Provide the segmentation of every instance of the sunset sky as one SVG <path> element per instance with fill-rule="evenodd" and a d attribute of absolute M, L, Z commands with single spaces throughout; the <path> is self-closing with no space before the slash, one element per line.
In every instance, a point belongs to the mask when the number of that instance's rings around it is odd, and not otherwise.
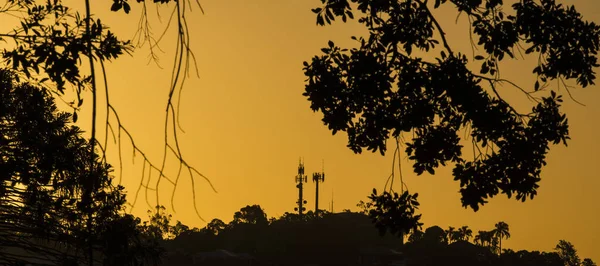
<path fill-rule="evenodd" d="M 354 21 L 345 24 L 340 21 L 331 26 L 319 27 L 315 25 L 315 16 L 310 9 L 321 5 L 319 0 L 201 0 L 205 15 L 196 7 L 188 14 L 192 48 L 197 58 L 200 77 L 191 76 L 186 82 L 181 99 L 181 126 L 186 131 L 178 136 L 185 159 L 212 181 L 218 193 L 213 192 L 205 181 L 196 178 L 195 187 L 199 214 L 205 219 L 219 218 L 227 222 L 231 220 L 234 212 L 247 205 L 260 204 L 270 217 L 293 211 L 298 196 L 294 181 L 300 156 L 304 158 L 307 175 L 320 170 L 324 159 L 326 179 L 320 187 L 320 206 L 327 209 L 333 197 L 335 211 L 346 209 L 357 210 L 356 204 L 367 197 L 373 188 L 382 189 L 391 171 L 394 143 L 390 142 L 386 156 L 371 153 L 355 154 L 346 147 L 348 137 L 343 133 L 333 136 L 322 122 L 320 113 L 313 113 L 306 98 L 302 96 L 305 78 L 302 71 L 302 62 L 319 53 L 329 40 L 349 48 L 355 45 L 349 36 L 364 34 L 364 29 Z M 600 92 L 596 86 L 572 89 L 573 96 L 587 106 L 578 105 L 567 97 L 564 110 L 568 114 L 571 138 L 568 147 L 552 146 L 543 171 L 537 198 L 523 203 L 500 194 L 477 212 L 461 207 L 459 185 L 451 176 L 452 166 L 438 169 L 434 176 L 414 174 L 410 163 L 402 151 L 404 180 L 411 192 L 418 192 L 425 226 L 438 225 L 442 227 L 467 225 L 475 231 L 492 229 L 496 222 L 504 221 L 510 225 L 511 238 L 502 242 L 503 248 L 551 251 L 561 238 L 573 242 L 581 258 L 589 257 L 600 262 L 600 192 L 600 144 L 597 140 Z M 160 55 L 162 69 L 149 62 L 147 46 L 106 65 L 112 101 L 122 121 L 135 138 L 136 142 L 156 163 L 160 164 L 164 138 L 163 124 L 175 42 L 172 27 L 160 46 L 166 52 Z M 133 11 L 128 15 L 110 12 L 110 1 L 93 1 L 93 11 L 120 37 L 126 39 L 133 37 L 139 17 L 140 5 L 131 0 Z M 450 3 L 435 12 L 448 35 L 448 40 L 453 49 L 471 55 L 466 16 L 460 16 L 455 24 L 457 13 Z M 192 202 L 192 186 L 188 175 L 184 175 L 176 190 L 174 218 L 190 226 L 201 227 L 205 225 L 195 214 Z M 141 157 L 137 156 L 132 165 L 131 146 L 123 140 L 123 183 L 132 198 L 140 182 L 142 167 Z M 526 87 L 533 87 L 532 60 L 521 60 L 502 66 L 502 75 Z M 600 22 L 600 7 L 595 0 L 561 1 L 575 6 L 586 20 Z M 519 108 L 530 108 L 531 103 L 519 92 L 507 86 L 500 93 Z M 160 187 L 161 203 L 173 214 L 169 200 L 173 186 L 163 182 Z M 143 217 L 148 208 L 143 189 L 132 213 Z M 89 131 L 91 98 L 89 96 L 80 117 L 82 127 Z M 314 184 L 309 180 L 304 190 L 309 210 L 314 208 Z M 154 30 L 157 35 L 164 27 L 171 8 L 160 9 L 164 21 L 153 20 Z M 116 145 L 109 146 L 109 161 L 118 168 Z M 178 167 L 171 159 L 166 172 L 174 173 Z M 155 202 L 154 192 L 149 192 L 148 198 L 151 205 Z M 104 130 L 101 118 L 100 131 Z"/>

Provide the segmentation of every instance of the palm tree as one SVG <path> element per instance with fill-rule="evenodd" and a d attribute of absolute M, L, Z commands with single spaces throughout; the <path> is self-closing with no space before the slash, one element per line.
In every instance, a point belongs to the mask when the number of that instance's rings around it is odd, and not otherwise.
<path fill-rule="evenodd" d="M 502 249 L 501 246 L 501 242 L 502 238 L 506 238 L 506 239 L 510 238 L 509 227 L 505 222 L 501 221 L 495 225 L 495 229 L 493 231 L 494 237 L 498 239 L 499 241 L 499 254 L 500 254 Z"/>
<path fill-rule="evenodd" d="M 497 244 L 497 240 L 494 236 L 494 231 L 478 231 L 478 233 L 475 237 L 474 240 L 477 245 L 478 245 L 489 248 L 493 253 L 495 251 Z"/>
<path fill-rule="evenodd" d="M 480 245 L 480 246 L 482 245 L 481 240 L 481 231 L 479 231 L 479 232 L 474 238 L 474 242 L 476 245 Z"/>
<path fill-rule="evenodd" d="M 448 244 L 449 244 L 456 240 L 455 238 L 456 234 L 456 231 L 454 227 L 450 226 L 449 226 L 448 230 L 445 230 L 446 236 L 446 237 Z"/>
<path fill-rule="evenodd" d="M 472 236 L 472 230 L 467 227 L 469 226 L 462 226 L 462 227 L 458 229 L 458 231 L 459 239 L 463 241 L 469 241 L 469 240 Z"/>
<path fill-rule="evenodd" d="M 475 243 L 481 246 L 486 247 L 488 242 L 490 242 L 489 237 L 489 232 L 480 230 L 474 239 Z"/>

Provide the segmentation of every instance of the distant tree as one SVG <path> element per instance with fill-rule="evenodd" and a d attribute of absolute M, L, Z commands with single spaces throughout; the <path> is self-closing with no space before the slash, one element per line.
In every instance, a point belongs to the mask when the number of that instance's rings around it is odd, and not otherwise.
<path fill-rule="evenodd" d="M 565 266 L 557 253 L 553 252 L 548 253 L 546 252 L 532 251 L 522 250 L 515 252 L 507 248 L 499 257 L 500 263 L 497 265 L 523 266 L 537 265 L 544 266 Z"/>
<path fill-rule="evenodd" d="M 477 235 L 475 237 L 475 242 L 484 247 L 486 247 L 495 252 L 495 246 L 497 242 L 496 238 L 494 236 L 494 231 L 479 231 Z"/>
<path fill-rule="evenodd" d="M 268 223 L 271 224 L 276 221 L 277 221 L 277 218 L 275 217 L 271 217 L 268 219 Z"/>
<path fill-rule="evenodd" d="M 589 258 L 585 258 L 582 263 L 582 266 L 596 266 L 598 265 Z"/>
<path fill-rule="evenodd" d="M 226 225 L 222 220 L 215 218 L 208 223 L 205 228 L 209 232 L 214 235 L 218 235 L 221 232 L 226 228 Z"/>
<path fill-rule="evenodd" d="M 142 223 L 145 229 L 145 232 L 149 237 L 157 239 L 170 239 L 174 238 L 173 229 L 170 224 L 172 215 L 166 213 L 166 208 L 162 205 L 156 206 L 154 211 L 148 210 L 147 213 L 150 221 Z"/>
<path fill-rule="evenodd" d="M 268 224 L 267 216 L 262 208 L 258 205 L 249 205 L 239 210 L 241 211 L 235 212 L 232 223 L 234 224 L 245 224 L 264 225 Z"/>
<path fill-rule="evenodd" d="M 497 238 L 499 242 L 499 246 L 498 251 L 500 255 L 502 246 L 501 244 L 503 238 L 507 238 L 506 239 L 510 238 L 509 227 L 505 222 L 501 221 L 495 225 L 495 229 L 493 231 L 495 239 L 496 238 Z"/>
<path fill-rule="evenodd" d="M 415 172 L 419 175 L 425 172 L 434 174 L 436 168 L 450 163 L 454 164 L 453 177 L 459 181 L 462 205 L 475 211 L 500 192 L 523 202 L 536 196 L 541 171 L 551 144 L 566 143 L 569 138 L 567 118 L 561 111 L 562 96 L 556 92 L 560 88 L 546 89 L 551 84 L 565 84 L 565 80 L 573 80 L 582 87 L 594 84 L 600 41 L 600 27 L 594 23 L 585 21 L 573 6 L 559 4 L 552 0 L 523 0 L 510 5 L 501 1 L 434 1 L 412 0 L 389 1 L 357 0 L 320 0 L 324 4 L 312 11 L 317 14 L 317 25 L 329 24 L 337 18 L 352 19 L 357 12 L 361 15 L 358 21 L 369 31 L 366 37 L 352 37 L 358 46 L 348 49 L 337 46 L 331 41 L 309 62 L 304 62 L 304 73 L 307 79 L 304 94 L 310 102 L 312 110 L 323 114 L 323 122 L 335 134 L 341 130 L 348 135 L 348 147 L 357 154 L 365 149 L 385 154 L 388 138 L 401 139 L 402 133 L 410 133 L 404 145 Z M 453 48 L 446 38 L 446 32 L 432 10 L 443 5 L 451 5 L 468 18 L 468 26 L 472 36 L 473 56 L 466 56 Z M 538 60 L 532 72 L 538 80 L 533 84 L 521 85 L 500 76 L 501 61 L 522 54 L 530 54 Z M 503 85 L 519 89 L 525 98 L 532 99 L 531 112 L 520 113 L 502 94 Z M 459 130 L 470 135 L 468 154 L 464 153 Z M 480 69 L 472 70 L 467 66 L 472 62 L 481 62 Z M 567 94 L 570 90 L 570 86 L 564 86 Z M 358 11 L 352 10 L 352 2 Z"/>
<path fill-rule="evenodd" d="M 150 237 L 144 234 L 144 228 L 139 218 L 127 214 L 106 224 L 105 233 L 100 235 L 98 238 L 99 243 L 102 243 L 101 247 L 105 257 L 103 261 L 104 265 L 117 265 L 130 266 L 153 265 L 158 265 L 161 261 L 161 257 L 164 253 L 164 249 L 160 244 L 159 239 Z"/>
<path fill-rule="evenodd" d="M 479 231 L 477 235 L 475 235 L 474 240 L 474 242 L 476 245 L 483 246 L 482 236 L 481 233 L 483 231 Z"/>
<path fill-rule="evenodd" d="M 175 225 L 171 227 L 173 228 L 171 230 L 172 232 L 174 237 L 177 237 L 185 233 L 187 233 L 191 232 L 189 226 L 185 225 L 180 221 L 177 221 Z"/>
<path fill-rule="evenodd" d="M 560 258 L 563 262 L 565 266 L 579 266 L 581 262 L 576 250 L 573 244 L 565 240 L 560 240 L 555 249 L 558 254 Z"/>
<path fill-rule="evenodd" d="M 289 222 L 294 221 L 298 219 L 298 215 L 295 213 L 286 212 L 277 219 L 277 221 L 282 221 Z"/>
<path fill-rule="evenodd" d="M 410 235 L 408 239 L 408 242 L 413 243 L 415 243 L 423 239 L 424 235 L 424 232 L 420 230 L 414 230 Z"/>
<path fill-rule="evenodd" d="M 447 239 L 449 244 L 457 241 L 460 240 L 459 232 L 453 227 L 452 226 L 448 226 L 450 227 L 445 231 L 446 233 L 446 237 Z"/>
<path fill-rule="evenodd" d="M 463 241 L 469 241 L 469 240 L 472 236 L 472 230 L 467 226 L 462 226 L 462 227 L 458 229 L 459 237 L 460 240 Z"/>
<path fill-rule="evenodd" d="M 437 226 L 433 226 L 426 229 L 423 236 L 423 240 L 427 243 L 434 244 L 439 243 L 444 244 L 448 244 L 448 241 L 446 233 L 441 227 Z"/>
<path fill-rule="evenodd" d="M 365 213 L 363 214 L 368 214 L 369 211 L 372 205 L 372 203 L 370 202 L 364 202 L 361 199 L 357 205 L 358 209 L 359 207 L 360 212 Z"/>

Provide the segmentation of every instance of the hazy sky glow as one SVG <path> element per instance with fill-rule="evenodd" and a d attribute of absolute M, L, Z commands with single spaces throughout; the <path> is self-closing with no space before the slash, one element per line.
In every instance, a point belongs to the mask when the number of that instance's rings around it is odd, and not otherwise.
<path fill-rule="evenodd" d="M 200 0 L 206 13 L 202 15 L 197 8 L 189 15 L 192 47 L 198 60 L 200 78 L 190 76 L 182 95 L 180 121 L 185 132 L 179 136 L 181 147 L 189 162 L 210 178 L 219 193 L 213 193 L 204 181 L 196 180 L 198 210 L 205 219 L 219 218 L 227 222 L 231 220 L 234 212 L 247 205 L 260 204 L 270 216 L 279 216 L 286 212 L 293 212 L 297 195 L 294 180 L 300 155 L 304 158 L 307 175 L 321 170 L 321 160 L 325 161 L 326 181 L 321 185 L 320 206 L 328 208 L 333 191 L 336 211 L 355 209 L 359 200 L 364 200 L 374 187 L 381 190 L 391 170 L 394 144 L 390 141 L 386 157 L 368 152 L 358 155 L 346 148 L 347 136 L 342 133 L 333 136 L 321 121 L 321 114 L 311 112 L 307 99 L 301 95 L 304 90 L 303 62 L 318 54 L 330 39 L 345 47 L 355 46 L 350 36 L 365 33 L 356 22 L 344 23 L 339 22 L 327 27 L 317 27 L 311 9 L 320 5 L 318 0 L 293 1 L 289 0 Z M 504 221 L 509 224 L 512 237 L 501 244 L 505 248 L 550 251 L 562 238 L 572 242 L 582 258 L 587 257 L 600 262 L 599 196 L 600 144 L 597 140 L 600 92 L 596 85 L 588 88 L 572 90 L 574 97 L 587 106 L 577 105 L 566 96 L 565 110 L 569 117 L 571 140 L 568 147 L 552 145 L 536 199 L 522 203 L 500 194 L 477 212 L 461 207 L 458 183 L 451 176 L 452 166 L 438 169 L 435 176 L 426 175 L 416 176 L 402 152 L 404 180 L 412 192 L 418 192 L 425 226 L 438 225 L 442 227 L 468 225 L 475 231 L 492 229 L 495 222 Z M 124 56 L 107 67 L 112 102 L 120 113 L 121 119 L 135 137 L 137 142 L 155 162 L 161 160 L 163 135 L 162 127 L 174 47 L 173 30 L 162 43 L 161 69 L 154 64 L 147 64 L 148 49 L 138 49 L 132 57 Z M 122 38 L 132 38 L 139 18 L 139 5 L 132 1 L 133 12 L 129 15 L 109 13 L 110 1 L 95 1 L 94 11 Z M 459 17 L 455 26 L 456 11 L 449 4 L 436 12 L 454 49 L 470 55 L 466 16 Z M 185 175 L 176 190 L 174 218 L 191 226 L 204 227 L 193 211 L 190 180 Z M 139 156 L 132 162 L 130 146 L 123 144 L 123 182 L 131 199 L 139 184 L 142 164 Z M 501 67 L 503 77 L 512 79 L 526 87 L 533 85 L 532 62 L 520 60 Z M 595 0 L 562 1 L 574 5 L 587 20 L 600 22 L 600 7 Z M 531 108 L 523 94 L 507 86 L 500 93 L 519 108 Z M 161 203 L 171 211 L 169 200 L 173 187 L 165 183 L 161 187 Z M 148 207 L 143 190 L 133 212 L 144 218 Z M 309 180 L 305 193 L 309 210 L 314 206 L 314 184 Z M 89 129 L 89 122 L 84 119 L 91 105 L 88 101 L 80 117 L 84 129 Z M 158 35 L 170 13 L 166 9 L 162 11 L 163 24 L 156 23 L 154 29 Z M 115 144 L 109 148 L 111 163 L 118 167 Z M 148 196 L 149 204 L 154 204 L 155 197 L 152 191 Z M 178 170 L 171 163 L 170 173 Z"/>

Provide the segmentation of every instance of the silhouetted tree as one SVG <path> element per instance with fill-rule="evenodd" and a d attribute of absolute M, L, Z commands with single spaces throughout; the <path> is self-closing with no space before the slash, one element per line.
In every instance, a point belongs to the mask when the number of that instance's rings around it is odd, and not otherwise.
<path fill-rule="evenodd" d="M 164 249 L 160 244 L 159 239 L 149 237 L 144 234 L 144 227 L 139 219 L 130 215 L 124 215 L 111 222 L 106 224 L 105 233 L 98 238 L 99 242 L 102 243 L 102 252 L 106 255 L 102 264 L 107 266 L 118 265 L 129 266 L 152 265 L 158 265 L 161 261 L 161 257 L 164 253 Z"/>
<path fill-rule="evenodd" d="M 208 223 L 205 228 L 209 232 L 214 235 L 218 235 L 221 232 L 226 228 L 226 225 L 222 220 L 215 218 Z"/>
<path fill-rule="evenodd" d="M 488 247 L 491 251 L 495 253 L 496 251 L 497 240 L 494 236 L 494 231 L 479 231 L 477 235 L 475 237 L 475 242 L 484 247 Z"/>
<path fill-rule="evenodd" d="M 426 230 L 423 238 L 415 238 L 414 241 L 409 241 L 402 250 L 407 259 L 407 265 L 464 265 L 466 266 L 471 265 L 475 266 L 488 265 L 494 265 L 497 256 L 491 253 L 489 249 L 484 247 L 478 246 L 468 242 L 459 240 L 453 241 L 449 241 L 448 236 L 449 231 L 458 232 L 455 230 L 444 230 L 438 226 L 432 226 Z"/>
<path fill-rule="evenodd" d="M 267 216 L 262 208 L 258 205 L 249 205 L 239 210 L 241 211 L 236 212 L 233 219 L 232 224 L 245 224 L 264 225 L 268 224 Z"/>
<path fill-rule="evenodd" d="M 424 233 L 423 239 L 426 243 L 431 244 L 448 244 L 448 241 L 446 233 L 441 227 L 437 226 L 433 226 L 428 228 L 427 228 Z"/>
<path fill-rule="evenodd" d="M 560 240 L 555 249 L 558 254 L 560 258 L 563 262 L 565 266 L 579 266 L 581 262 L 576 250 L 575 249 L 573 244 L 565 240 Z"/>
<path fill-rule="evenodd" d="M 467 226 L 462 226 L 462 227 L 458 229 L 459 240 L 463 241 L 467 241 L 467 243 L 472 236 L 472 230 Z"/>
<path fill-rule="evenodd" d="M 524 266 L 534 265 L 555 266 L 565 266 L 557 253 L 553 252 L 547 253 L 548 252 L 531 251 L 521 250 L 516 252 L 507 248 L 499 257 L 500 261 L 499 265 Z"/>
<path fill-rule="evenodd" d="M 503 237 L 507 239 L 510 238 L 509 227 L 505 222 L 501 221 L 502 222 L 498 222 L 495 226 L 495 228 L 493 231 L 494 237 L 498 239 L 499 243 L 498 253 L 501 254 L 502 250 L 502 245 L 501 245 Z"/>
<path fill-rule="evenodd" d="M 300 218 L 298 214 L 294 213 L 285 212 L 277 221 L 280 221 L 288 223 L 300 221 Z"/>
<path fill-rule="evenodd" d="M 408 242 L 413 243 L 417 242 L 423 239 L 424 235 L 424 232 L 420 230 L 417 229 L 412 232 L 409 237 Z"/>
<path fill-rule="evenodd" d="M 450 226 L 449 227 L 445 232 L 446 232 L 446 237 L 448 241 L 449 244 L 460 240 L 460 234 L 454 227 Z"/>
<path fill-rule="evenodd" d="M 111 167 L 96 154 L 89 160 L 90 144 L 81 136 L 81 132 L 77 127 L 69 125 L 72 115 L 58 111 L 48 91 L 28 83 L 18 83 L 13 72 L 0 69 L 0 192 L 0 246 L 13 248 L 12 252 L 0 254 L 0 264 L 11 264 L 26 258 L 19 258 L 15 252 L 30 252 L 51 262 L 66 260 L 80 263 L 83 258 L 93 259 L 91 255 L 80 253 L 91 246 L 90 251 L 99 251 L 102 255 L 96 259 L 106 264 L 116 261 L 118 265 L 139 265 L 139 257 L 158 258 L 158 250 L 148 245 L 136 243 L 140 228 L 133 222 L 127 222 L 130 217 L 122 215 L 125 199 L 122 187 L 112 185 Z"/>
<path fill-rule="evenodd" d="M 422 224 L 420 221 L 421 215 L 415 213 L 418 210 L 419 204 L 417 200 L 418 194 L 411 195 L 406 191 L 400 195 L 394 192 L 391 193 L 387 191 L 380 195 L 379 196 L 374 188 L 372 193 L 369 197 L 370 200 L 368 214 L 374 224 L 378 229 L 381 235 L 384 235 L 388 230 L 393 235 L 400 237 L 402 244 L 404 241 L 404 237 L 412 232 L 421 228 Z"/>
<path fill-rule="evenodd" d="M 428 172 L 432 174 L 439 165 L 455 164 L 453 174 L 455 180 L 460 181 L 462 206 L 476 210 L 499 192 L 523 201 L 536 195 L 541 172 L 550 144 L 566 143 L 569 138 L 567 118 L 561 111 L 562 97 L 553 90 L 538 98 L 552 80 L 574 79 L 582 88 L 594 83 L 598 49 L 600 45 L 600 27 L 592 22 L 584 21 L 574 7 L 558 4 L 554 1 L 523 0 L 509 6 L 501 1 L 426 1 L 321 0 L 323 6 L 313 9 L 317 16 L 317 25 L 329 24 L 336 18 L 353 19 L 355 12 L 349 3 L 354 3 L 360 16 L 358 20 L 368 31 L 368 37 L 353 37 L 358 47 L 349 49 L 338 47 L 331 41 L 309 62 L 304 62 L 304 73 L 307 78 L 304 95 L 311 103 L 311 110 L 322 112 L 324 124 L 335 134 L 341 130 L 348 134 L 348 147 L 356 153 L 361 153 L 364 148 L 385 154 L 388 137 L 400 139 L 402 132 L 411 132 L 412 139 L 407 139 L 406 151 L 416 173 Z M 453 5 L 472 22 L 469 26 L 477 45 L 483 46 L 472 59 L 453 49 L 447 39 L 442 25 L 431 11 L 441 5 Z M 500 63 L 503 59 L 514 58 L 515 51 L 521 52 L 524 45 L 526 54 L 535 54 L 539 60 L 533 71 L 538 80 L 532 85 L 519 85 L 500 76 Z M 500 93 L 500 85 L 516 87 L 536 103 L 528 114 L 519 113 Z M 463 156 L 459 130 L 470 132 L 473 149 L 473 159 Z M 477 71 L 467 68 L 470 59 L 481 62 L 481 68 Z M 426 57 L 423 52 L 435 53 Z"/>
<path fill-rule="evenodd" d="M 174 238 L 172 226 L 170 224 L 172 215 L 166 213 L 166 208 L 161 205 L 156 206 L 154 211 L 148 210 L 147 212 L 149 221 L 143 223 L 144 229 L 145 227 L 144 233 L 150 237 L 156 239 L 170 239 Z"/>
<path fill-rule="evenodd" d="M 372 205 L 372 203 L 370 202 L 365 202 L 361 200 L 360 200 L 357 206 L 362 213 L 367 214 L 368 214 L 369 211 Z"/>
<path fill-rule="evenodd" d="M 174 238 L 185 233 L 192 231 L 188 226 L 179 221 L 178 220 L 174 226 L 172 226 L 172 231 Z"/>
<path fill-rule="evenodd" d="M 596 266 L 597 264 L 590 259 L 589 258 L 585 258 L 582 263 L 582 266 Z"/>

